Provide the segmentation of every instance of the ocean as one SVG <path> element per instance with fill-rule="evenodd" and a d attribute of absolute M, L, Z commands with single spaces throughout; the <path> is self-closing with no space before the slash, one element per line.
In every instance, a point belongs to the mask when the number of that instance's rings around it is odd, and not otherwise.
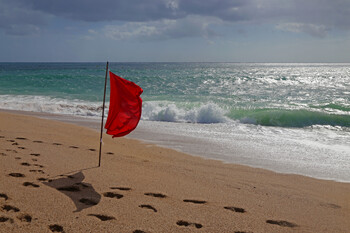
<path fill-rule="evenodd" d="M 120 76 L 134 82 L 143 88 L 144 92 L 141 96 L 143 100 L 142 117 L 138 128 L 128 136 L 202 157 L 268 169 L 278 172 L 304 175 L 324 179 L 350 182 L 350 64 L 258 63 L 110 63 L 109 69 Z M 98 122 L 101 116 L 106 63 L 0 63 L 0 108 L 5 109 L 59 114 Z M 107 110 L 109 97 L 107 92 Z"/>

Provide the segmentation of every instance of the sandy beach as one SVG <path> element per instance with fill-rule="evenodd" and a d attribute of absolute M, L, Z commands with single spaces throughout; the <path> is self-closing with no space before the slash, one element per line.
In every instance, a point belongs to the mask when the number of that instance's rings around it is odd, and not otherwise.
<path fill-rule="evenodd" d="M 204 159 L 131 139 L 110 137 L 104 134 L 101 167 L 97 167 L 98 163 L 99 131 L 71 124 L 10 113 L 0 112 L 0 232 L 184 232 L 350 232 L 350 184 L 316 179 L 297 175 L 280 174 L 265 170 Z"/>

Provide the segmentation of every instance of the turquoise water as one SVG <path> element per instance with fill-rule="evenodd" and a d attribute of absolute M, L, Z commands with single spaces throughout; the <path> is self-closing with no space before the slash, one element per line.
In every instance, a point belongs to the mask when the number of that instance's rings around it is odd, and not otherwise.
<path fill-rule="evenodd" d="M 110 63 L 110 70 L 115 73 L 140 85 L 144 91 L 142 97 L 144 101 L 142 119 L 156 121 L 168 121 L 198 123 L 217 123 L 229 120 L 236 120 L 243 123 L 269 126 L 292 127 L 306 127 L 314 125 L 326 125 L 350 128 L 350 71 L 349 64 L 251 64 L 229 63 Z M 105 70 L 105 63 L 0 63 L 0 108 L 9 108 L 23 110 L 51 112 L 78 115 L 99 116 L 101 107 Z"/>
<path fill-rule="evenodd" d="M 110 63 L 110 70 L 122 77 L 130 80 L 142 87 L 144 91 L 141 96 L 143 100 L 142 119 L 138 127 L 130 136 L 196 155 L 232 163 L 236 163 L 265 168 L 284 173 L 295 173 L 320 178 L 350 182 L 350 64 L 291 64 L 191 63 Z M 95 120 L 101 117 L 105 71 L 105 63 L 0 63 L 0 108 L 6 109 L 53 113 L 69 116 L 81 116 Z M 109 97 L 107 92 L 107 107 Z"/>

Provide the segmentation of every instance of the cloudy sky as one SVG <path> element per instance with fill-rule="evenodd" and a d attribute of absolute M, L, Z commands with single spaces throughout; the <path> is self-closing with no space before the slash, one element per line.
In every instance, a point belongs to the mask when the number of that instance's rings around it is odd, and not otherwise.
<path fill-rule="evenodd" d="M 350 62 L 350 0 L 0 0 L 0 62 L 13 61 L 83 61 L 146 62 L 179 62 L 184 61 L 207 62 Z"/>

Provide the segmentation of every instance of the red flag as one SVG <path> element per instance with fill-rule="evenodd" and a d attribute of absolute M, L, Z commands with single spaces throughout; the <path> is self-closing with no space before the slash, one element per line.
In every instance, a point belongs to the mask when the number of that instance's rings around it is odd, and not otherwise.
<path fill-rule="evenodd" d="M 107 130 L 107 134 L 113 135 L 113 137 L 120 137 L 124 136 L 128 134 L 135 129 L 139 121 L 141 116 L 142 104 L 142 100 L 140 97 L 143 91 L 141 87 L 130 81 L 124 79 L 116 75 L 109 71 L 110 77 L 110 100 L 109 111 L 105 127 Z"/>

